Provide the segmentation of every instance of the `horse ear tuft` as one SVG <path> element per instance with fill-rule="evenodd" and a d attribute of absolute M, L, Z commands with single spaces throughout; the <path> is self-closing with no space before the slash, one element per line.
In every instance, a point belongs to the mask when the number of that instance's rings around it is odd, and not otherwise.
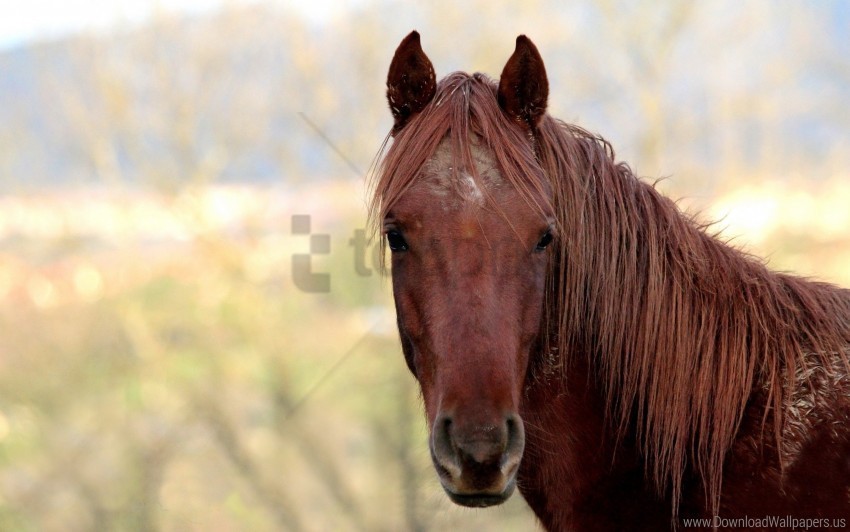
<path fill-rule="evenodd" d="M 395 121 L 393 133 L 400 131 L 411 117 L 422 110 L 433 98 L 436 91 L 436 81 L 435 72 L 432 64 L 421 48 L 419 33 L 414 30 L 401 41 L 395 53 L 390 66 L 387 81 L 387 97 L 390 109 Z"/>
<path fill-rule="evenodd" d="M 548 82 L 542 58 L 533 42 L 524 35 L 519 35 L 516 40 L 516 49 L 505 65 L 500 80 L 498 91 L 498 100 L 501 107 L 511 118 L 530 130 L 535 128 L 545 113 L 548 99 Z"/>

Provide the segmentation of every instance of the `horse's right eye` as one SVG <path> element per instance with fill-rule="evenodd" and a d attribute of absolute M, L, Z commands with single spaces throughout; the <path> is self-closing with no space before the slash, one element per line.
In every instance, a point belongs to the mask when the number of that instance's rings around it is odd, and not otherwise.
<path fill-rule="evenodd" d="M 553 234 L 552 236 L 551 230 L 547 230 L 547 232 L 543 235 L 539 241 L 536 246 L 536 251 L 543 251 L 551 243 L 553 239 Z"/>
<path fill-rule="evenodd" d="M 403 236 L 397 231 L 393 230 L 387 232 L 386 235 L 387 241 L 389 246 L 392 251 L 405 251 L 409 249 L 409 247 Z"/>

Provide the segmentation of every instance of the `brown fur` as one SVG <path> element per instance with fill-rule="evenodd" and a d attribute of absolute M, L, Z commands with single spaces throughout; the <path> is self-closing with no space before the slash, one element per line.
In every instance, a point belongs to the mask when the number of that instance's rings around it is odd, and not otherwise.
<path fill-rule="evenodd" d="M 478 138 L 493 150 L 494 163 L 517 196 L 542 218 L 554 213 L 556 241 L 549 253 L 540 333 L 522 371 L 524 385 L 518 407 L 526 426 L 526 450 L 519 473 L 519 488 L 548 528 L 634 528 L 637 521 L 650 528 L 679 514 L 728 517 L 761 511 L 812 517 L 850 517 L 850 389 L 847 354 L 850 343 L 850 291 L 769 270 L 762 262 L 724 243 L 622 164 L 604 139 L 544 114 L 534 128 L 532 138 L 499 108 L 497 84 L 480 74 L 453 73 L 439 83 L 434 98 L 397 133 L 375 180 L 371 215 L 376 227 L 420 181 L 422 169 L 444 138 L 450 139 L 457 169 L 467 169 L 486 191 L 471 154 L 470 138 Z M 522 222 L 511 217 L 510 202 L 490 200 L 489 208 L 503 217 L 505 235 L 485 234 L 492 239 L 524 236 Z M 506 341 L 504 331 L 472 331 L 473 338 L 497 337 L 488 346 Z M 441 312 L 465 313 L 445 302 Z M 455 257 L 459 269 L 468 257 Z M 404 338 L 403 314 L 399 312 L 400 329 Z M 519 296 L 509 289 L 502 299 Z M 408 344 L 406 356 L 417 349 Z"/>

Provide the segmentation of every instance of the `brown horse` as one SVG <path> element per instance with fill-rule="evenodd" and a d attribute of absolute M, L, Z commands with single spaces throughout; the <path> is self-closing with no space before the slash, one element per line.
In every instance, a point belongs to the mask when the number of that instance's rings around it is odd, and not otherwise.
<path fill-rule="evenodd" d="M 763 263 L 727 245 L 617 161 L 606 140 L 546 115 L 548 83 L 541 57 L 529 39 L 521 35 L 498 83 L 481 74 L 453 73 L 438 83 L 415 31 L 400 43 L 389 70 L 387 95 L 394 119 L 393 140 L 377 173 L 371 214 L 391 250 L 392 279 L 401 343 L 408 366 L 420 384 L 429 426 L 432 459 L 445 492 L 459 505 L 484 507 L 504 502 L 517 486 L 547 530 L 655 530 L 679 526 L 721 527 L 850 526 L 850 291 L 768 270 Z"/>

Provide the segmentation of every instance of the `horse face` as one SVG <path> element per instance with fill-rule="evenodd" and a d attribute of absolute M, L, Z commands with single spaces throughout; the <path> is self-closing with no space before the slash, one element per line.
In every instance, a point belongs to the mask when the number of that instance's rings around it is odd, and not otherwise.
<path fill-rule="evenodd" d="M 424 164 L 407 161 L 418 153 L 417 140 L 424 130 L 422 121 L 449 112 L 454 121 L 459 115 L 440 106 L 433 66 L 421 48 L 418 33 L 412 32 L 398 47 L 389 70 L 387 97 L 395 121 L 392 134 L 405 136 L 409 152 L 399 148 L 405 166 L 418 168 L 414 177 L 383 211 L 383 232 L 392 251 L 392 279 L 401 341 L 407 364 L 420 383 L 430 430 L 430 450 L 442 484 L 453 501 L 466 506 L 487 506 L 504 502 L 512 493 L 525 442 L 523 424 L 518 413 L 530 355 L 540 333 L 546 274 L 554 228 L 547 184 L 535 162 L 526 162 L 519 171 L 510 166 L 509 180 L 502 175 L 490 144 L 500 144 L 500 163 L 534 160 L 532 141 L 536 126 L 545 112 L 548 84 L 540 55 L 527 37 L 518 36 L 516 49 L 503 71 L 497 91 L 481 93 L 485 99 L 477 113 L 490 124 L 473 129 L 463 120 L 451 126 Z M 418 125 L 411 125 L 420 113 Z"/>
<path fill-rule="evenodd" d="M 546 248 L 552 239 L 552 222 L 501 178 L 488 148 L 472 143 L 478 180 L 467 172 L 451 170 L 450 141 L 444 140 L 424 168 L 418 183 L 401 197 L 385 217 L 383 229 L 392 252 L 392 275 L 399 330 L 407 363 L 420 383 L 431 430 L 430 445 L 433 461 L 445 489 L 454 502 L 469 506 L 486 506 L 503 502 L 513 492 L 515 476 L 524 447 L 524 430 L 518 411 L 530 352 L 539 335 L 548 255 Z"/>

